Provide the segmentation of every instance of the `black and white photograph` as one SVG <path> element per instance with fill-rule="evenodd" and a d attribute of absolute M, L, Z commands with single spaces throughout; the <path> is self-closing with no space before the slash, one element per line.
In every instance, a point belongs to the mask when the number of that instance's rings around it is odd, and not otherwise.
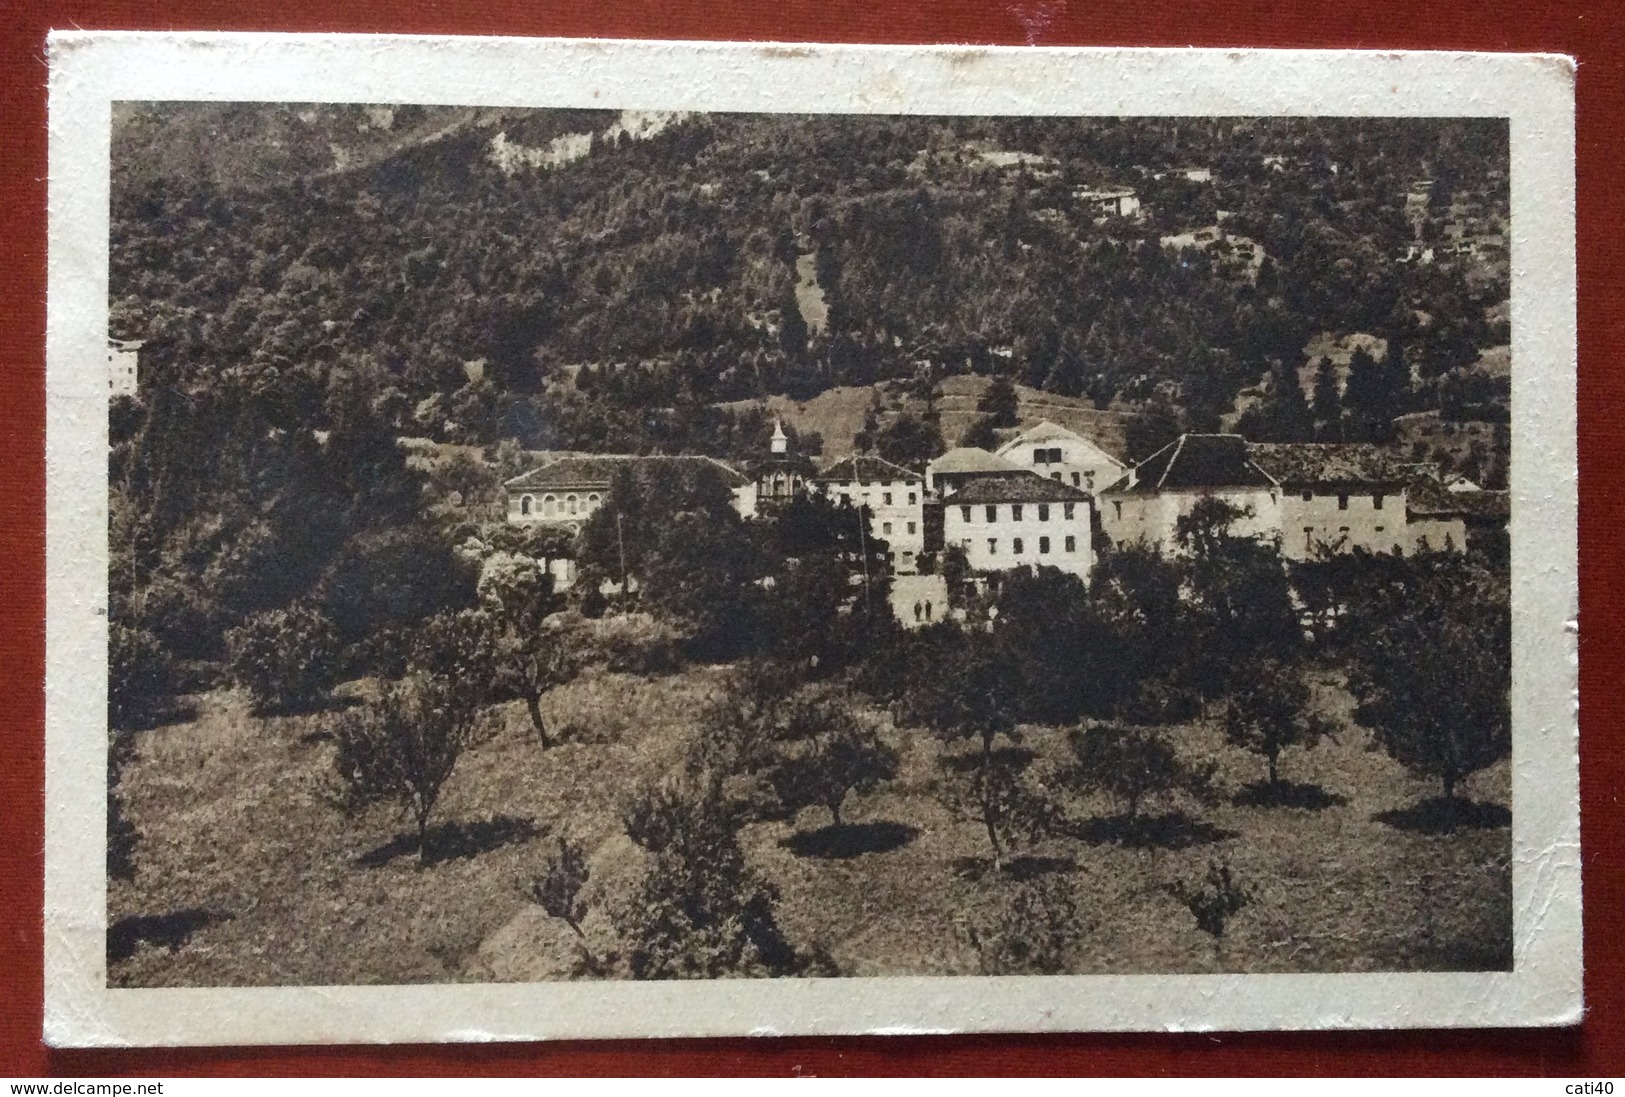
<path fill-rule="evenodd" d="M 215 99 L 111 102 L 106 253 L 106 988 L 217 988 L 879 979 L 893 977 L 1513 973 L 1516 947 L 1514 775 L 1525 759 L 1514 731 L 1515 435 L 1512 126 L 1506 116 L 768 111 Z"/>

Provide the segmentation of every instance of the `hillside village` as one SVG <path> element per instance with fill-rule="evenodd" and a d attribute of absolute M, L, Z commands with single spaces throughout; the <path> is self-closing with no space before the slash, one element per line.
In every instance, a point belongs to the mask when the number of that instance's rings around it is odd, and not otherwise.
<path fill-rule="evenodd" d="M 914 469 L 871 455 L 854 455 L 818 467 L 792 453 L 782 423 L 775 423 L 766 455 L 739 468 L 712 458 L 621 455 L 564 456 L 508 480 L 503 485 L 508 523 L 575 531 L 609 500 L 616 470 L 644 463 L 694 465 L 723 477 L 740 518 L 770 517 L 799 493 L 813 493 L 864 512 L 866 535 L 875 538 L 894 577 L 935 574 L 950 551 L 959 555 L 972 576 L 1050 566 L 1088 581 L 1097 551 L 1140 545 L 1168 556 L 1181 551 L 1178 529 L 1203 499 L 1222 500 L 1237 511 L 1231 532 L 1272 544 L 1286 561 L 1308 561 L 1351 552 L 1411 554 L 1420 551 L 1466 551 L 1472 542 L 1505 534 L 1510 513 L 1508 492 L 1487 490 L 1459 476 L 1446 479 L 1436 465 L 1404 461 L 1375 444 L 1255 443 L 1233 434 L 1183 434 L 1139 463 L 1130 466 L 1078 432 L 1044 421 L 1020 429 L 995 450 L 960 445 Z M 567 554 L 546 562 L 561 590 L 573 585 L 577 571 Z M 938 604 L 946 605 L 946 590 L 909 584 L 908 591 L 939 589 Z M 906 599 L 894 604 L 908 625 Z"/>
<path fill-rule="evenodd" d="M 114 112 L 109 304 L 108 381 L 108 978 L 116 986 L 1125 972 L 1508 970 L 1511 964 L 1509 131 L 1499 119 L 800 116 L 303 104 L 136 104 Z"/>

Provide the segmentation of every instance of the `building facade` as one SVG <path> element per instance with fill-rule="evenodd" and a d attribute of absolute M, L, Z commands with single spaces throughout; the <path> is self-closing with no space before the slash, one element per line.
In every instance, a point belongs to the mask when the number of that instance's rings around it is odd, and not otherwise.
<path fill-rule="evenodd" d="M 510 479 L 504 484 L 507 500 L 507 521 L 516 525 L 544 524 L 577 529 L 606 501 L 619 471 L 660 470 L 682 477 L 719 476 L 730 492 L 735 509 L 745 518 L 755 514 L 755 486 L 751 479 L 720 461 L 702 456 L 585 455 L 564 457 Z"/>
<path fill-rule="evenodd" d="M 1089 494 L 1064 483 L 1029 474 L 1012 477 L 996 476 L 968 482 L 942 504 L 944 544 L 961 547 L 971 568 L 978 571 L 1001 571 L 1021 567 L 1052 566 L 1087 580 L 1092 567 L 1093 506 Z"/>
<path fill-rule="evenodd" d="M 1146 459 L 1097 497 L 1102 527 L 1111 543 L 1121 548 L 1139 543 L 1169 555 L 1177 550 L 1177 525 L 1203 498 L 1217 498 L 1234 506 L 1242 515 L 1229 527 L 1232 534 L 1274 540 L 1281 532 L 1281 490 L 1280 485 L 1251 459 L 1242 436 L 1218 434 L 1185 434 Z"/>
<path fill-rule="evenodd" d="M 1415 542 L 1408 527 L 1406 500 L 1408 478 L 1402 467 L 1377 446 L 1364 444 L 1283 443 L 1278 444 L 1252 443 L 1246 448 L 1253 461 L 1281 485 L 1281 551 L 1288 559 L 1299 561 L 1358 548 L 1374 552 L 1413 551 Z"/>
<path fill-rule="evenodd" d="M 856 455 L 833 463 L 815 475 L 813 485 L 816 490 L 830 499 L 870 510 L 872 535 L 888 543 L 888 556 L 894 574 L 911 574 L 917 570 L 920 555 L 925 549 L 925 482 L 921 474 L 875 456 Z"/>
<path fill-rule="evenodd" d="M 996 455 L 1046 478 L 1057 480 L 1090 493 L 1095 493 L 1117 482 L 1129 470 L 1126 465 L 1091 441 L 1075 432 L 1046 420 L 1022 432 L 999 448 Z"/>

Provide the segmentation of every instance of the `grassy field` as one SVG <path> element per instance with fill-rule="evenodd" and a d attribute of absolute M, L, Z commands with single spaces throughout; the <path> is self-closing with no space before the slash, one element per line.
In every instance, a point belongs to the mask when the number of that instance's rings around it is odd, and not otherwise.
<path fill-rule="evenodd" d="M 1354 971 L 1509 968 L 1511 957 L 1510 831 L 1504 824 L 1432 834 L 1401 814 L 1438 790 L 1407 775 L 1349 721 L 1349 696 L 1330 673 L 1315 681 L 1316 702 L 1338 721 L 1338 734 L 1314 749 L 1284 755 L 1283 777 L 1319 789 L 1317 809 L 1248 806 L 1244 788 L 1263 776 L 1262 761 L 1231 747 L 1204 721 L 1168 730 L 1183 754 L 1218 761 L 1219 803 L 1166 826 L 1166 842 L 1143 848 L 1107 840 L 1087 821 L 1112 813 L 1108 802 L 1078 795 L 1065 808 L 1079 826 L 1024 847 L 1002 873 L 992 872 L 982 827 L 943 806 L 938 743 L 919 730 L 887 728 L 904 761 L 896 781 L 848 799 L 845 828 L 831 831 L 826 811 L 748 825 L 740 838 L 751 864 L 779 890 L 778 920 L 797 947 L 822 946 L 845 975 L 979 973 L 981 956 L 973 943 L 1026 888 L 1042 887 L 1071 899 L 1079 927 L 1068 942 L 1068 969 L 1081 972 Z M 621 832 L 618 810 L 638 780 L 666 773 L 679 758 L 701 703 L 718 688 L 722 670 L 695 667 L 662 679 L 596 672 L 558 689 L 543 703 L 566 742 L 541 751 L 518 704 L 491 710 L 496 735 L 461 762 L 437 811 L 426 868 L 401 838 L 409 824 L 385 808 L 348 819 L 335 807 L 326 714 L 267 719 L 250 716 L 241 697 L 225 691 L 200 697 L 195 720 L 142 733 L 123 787 L 140 836 L 135 880 L 109 883 L 110 982 L 123 986 L 387 983 L 559 978 L 568 972 L 569 933 L 521 895 L 562 834 L 592 850 L 593 887 L 607 894 L 637 871 L 641 853 Z M 1221 858 L 1251 897 L 1218 940 L 1202 932 L 1170 887 L 1198 881 Z M 1510 805 L 1510 770 L 1505 762 L 1472 778 L 1463 793 L 1485 804 Z M 1026 728 L 1023 739 L 1039 767 L 1058 765 L 1067 751 L 1064 729 Z M 588 937 L 606 932 L 596 914 L 587 918 Z"/>

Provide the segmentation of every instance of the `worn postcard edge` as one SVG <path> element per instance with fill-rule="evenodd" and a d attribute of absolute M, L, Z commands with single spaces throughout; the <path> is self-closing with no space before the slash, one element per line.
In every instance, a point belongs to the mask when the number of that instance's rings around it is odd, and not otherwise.
<path fill-rule="evenodd" d="M 1562 56 L 1464 53 L 770 45 L 572 40 L 69 31 L 50 38 L 47 482 L 45 1040 L 59 1046 L 519 1040 L 596 1037 L 1101 1030 L 1210 1030 L 1559 1025 L 1577 1023 L 1582 1013 L 1578 793 L 1573 60 Z M 1510 119 L 1513 376 L 1513 815 L 1514 969 L 1503 973 L 979 977 L 110 990 L 106 981 L 107 275 L 110 104 L 120 100 L 345 102 L 847 113 L 1133 115 L 1501 116 Z"/>

